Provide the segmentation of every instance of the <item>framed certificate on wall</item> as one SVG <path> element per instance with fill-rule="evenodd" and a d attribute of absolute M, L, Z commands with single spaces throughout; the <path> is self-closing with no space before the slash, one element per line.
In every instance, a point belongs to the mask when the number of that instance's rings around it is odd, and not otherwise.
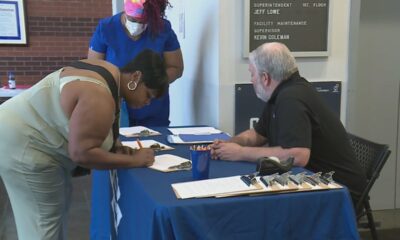
<path fill-rule="evenodd" d="M 260 45 L 267 42 L 280 42 L 286 44 L 295 57 L 321 57 L 328 56 L 329 24 L 329 0 L 244 0 L 244 38 L 243 57 L 248 57 L 249 53 Z"/>
<path fill-rule="evenodd" d="M 27 45 L 28 41 L 27 42 L 26 23 L 26 15 L 25 0 L 0 0 L 0 45 Z"/>

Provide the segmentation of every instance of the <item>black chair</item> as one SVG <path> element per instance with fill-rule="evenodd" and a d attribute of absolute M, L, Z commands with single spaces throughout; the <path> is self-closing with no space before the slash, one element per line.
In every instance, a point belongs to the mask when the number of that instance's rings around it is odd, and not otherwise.
<path fill-rule="evenodd" d="M 377 239 L 377 235 L 375 223 L 373 217 L 372 212 L 369 201 L 369 193 L 373 185 L 378 177 L 381 171 L 391 152 L 388 145 L 376 143 L 362 138 L 355 135 L 348 133 L 349 139 L 354 152 L 357 159 L 360 163 L 366 174 L 367 180 L 367 184 L 361 195 L 360 199 L 356 205 L 356 209 L 357 217 L 357 223 L 361 217 L 366 215 L 368 220 L 368 226 L 370 230 L 373 239 Z"/>

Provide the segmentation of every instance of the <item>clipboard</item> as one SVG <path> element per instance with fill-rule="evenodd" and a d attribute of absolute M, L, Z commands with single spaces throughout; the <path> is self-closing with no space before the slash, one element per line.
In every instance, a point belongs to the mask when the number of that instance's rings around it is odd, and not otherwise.
<path fill-rule="evenodd" d="M 153 164 L 147 168 L 163 172 L 169 172 L 186 170 L 190 170 L 192 168 L 182 168 L 174 167 L 186 162 L 190 162 L 190 160 L 175 155 L 169 154 L 162 154 L 164 155 L 159 155 L 155 156 L 155 160 Z"/>
<path fill-rule="evenodd" d="M 261 185 L 248 185 L 239 178 L 242 176 L 232 176 L 228 177 L 209 179 L 205 180 L 177 183 L 171 184 L 172 187 L 178 199 L 200 198 L 213 197 L 224 194 L 228 194 L 241 193 L 248 192 L 261 189 Z"/>
<path fill-rule="evenodd" d="M 219 133 L 203 134 L 186 134 L 168 135 L 166 140 L 170 143 L 175 144 L 200 144 L 211 143 L 215 140 L 217 139 L 222 140 L 228 140 L 232 137 L 228 134 L 223 132 Z"/>
<path fill-rule="evenodd" d="M 154 151 L 159 151 L 170 150 L 175 149 L 172 147 L 154 140 L 142 140 L 140 141 L 141 143 L 143 148 L 150 148 L 156 150 Z M 140 149 L 141 147 L 139 146 L 137 141 L 121 141 L 122 145 L 130 147 L 133 149 Z M 158 147 L 153 147 L 156 146 Z"/>
<path fill-rule="evenodd" d="M 233 176 L 231 177 L 219 178 L 196 181 L 187 182 L 171 184 L 172 187 L 175 194 L 178 199 L 200 198 L 213 197 L 219 198 L 248 195 L 273 194 L 282 193 L 291 193 L 307 191 L 314 191 L 336 189 L 342 188 L 344 187 L 337 183 L 329 183 L 328 185 L 321 183 L 314 186 L 305 182 L 300 185 L 298 185 L 290 180 L 287 185 L 284 186 L 274 181 L 270 187 L 263 184 L 259 177 L 255 177 L 256 181 L 254 184 L 249 185 L 242 181 L 240 176 Z"/>
<path fill-rule="evenodd" d="M 120 134 L 126 137 L 143 137 L 152 136 L 161 135 L 161 133 L 152 129 L 142 126 L 134 126 L 132 127 L 121 127 L 119 130 Z"/>

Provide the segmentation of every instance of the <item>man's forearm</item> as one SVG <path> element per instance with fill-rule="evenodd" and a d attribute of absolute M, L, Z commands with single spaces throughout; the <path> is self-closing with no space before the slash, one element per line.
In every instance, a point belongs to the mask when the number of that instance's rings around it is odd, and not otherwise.
<path fill-rule="evenodd" d="M 266 144 L 267 143 L 267 139 L 256 133 L 254 129 L 250 129 L 243 132 L 238 135 L 237 135 L 230 139 L 230 142 L 233 142 L 238 144 L 242 146 L 249 146 L 253 147 L 258 146 L 262 146 Z"/>

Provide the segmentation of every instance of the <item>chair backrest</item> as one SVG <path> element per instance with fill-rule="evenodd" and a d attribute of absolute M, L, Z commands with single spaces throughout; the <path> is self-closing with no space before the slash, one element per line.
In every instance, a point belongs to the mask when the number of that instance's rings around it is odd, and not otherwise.
<path fill-rule="evenodd" d="M 357 136 L 350 133 L 348 133 L 349 139 L 357 160 L 358 160 L 364 170 L 366 174 L 367 180 L 367 185 L 362 194 L 359 202 L 356 207 L 357 213 L 363 205 L 363 201 L 367 199 L 369 192 L 373 185 L 375 181 L 378 177 L 391 152 L 387 144 L 381 144 L 370 141 Z"/>

